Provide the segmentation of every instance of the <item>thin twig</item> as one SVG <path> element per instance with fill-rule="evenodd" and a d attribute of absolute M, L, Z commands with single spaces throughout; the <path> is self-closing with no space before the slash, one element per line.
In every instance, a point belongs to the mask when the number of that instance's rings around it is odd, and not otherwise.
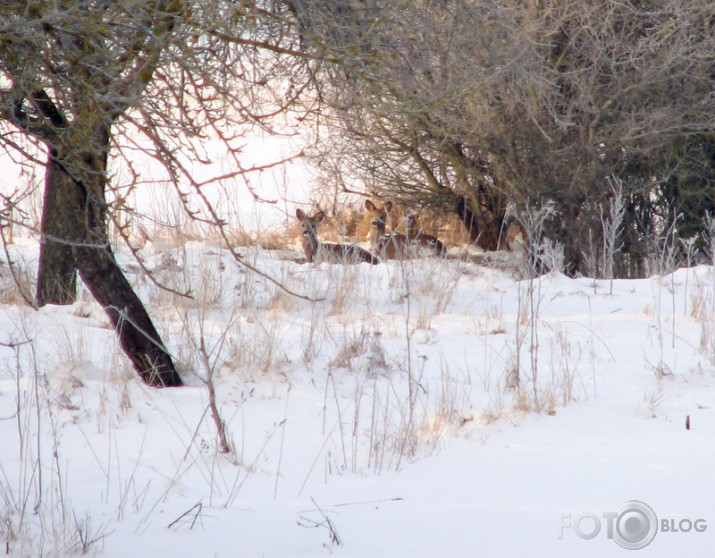
<path fill-rule="evenodd" d="M 193 513 L 189 526 L 190 531 L 194 527 L 197 521 L 201 515 L 203 505 L 200 501 L 190 508 L 183 513 L 173 521 L 167 525 L 167 529 L 170 529 L 189 516 Z"/>

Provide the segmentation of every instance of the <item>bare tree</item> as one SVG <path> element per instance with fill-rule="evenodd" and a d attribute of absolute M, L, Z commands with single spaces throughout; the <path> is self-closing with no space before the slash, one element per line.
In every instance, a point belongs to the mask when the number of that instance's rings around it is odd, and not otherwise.
<path fill-rule="evenodd" d="M 110 156 L 123 161 L 137 178 L 132 155 L 138 148 L 158 162 L 178 189 L 191 217 L 223 228 L 224 224 L 204 194 L 204 183 L 193 178 L 187 161 L 207 159 L 200 145 L 211 134 L 221 139 L 236 164 L 235 177 L 244 173 L 235 139 L 247 123 L 259 124 L 290 106 L 303 89 L 310 76 L 301 69 L 302 54 L 291 46 L 298 43 L 282 6 L 269 3 L 197 2 L 177 0 L 124 0 L 108 2 L 98 0 L 48 1 L 3 0 L 0 4 L 0 115 L 5 131 L 0 140 L 5 149 L 22 149 L 18 134 L 45 148 L 48 154 L 41 251 L 37 303 L 70 302 L 75 295 L 75 271 L 107 313 L 118 334 L 121 345 L 144 381 L 153 386 L 178 386 L 182 381 L 153 323 L 116 262 L 107 231 L 114 212 L 108 200 L 117 187 L 108 176 Z"/>

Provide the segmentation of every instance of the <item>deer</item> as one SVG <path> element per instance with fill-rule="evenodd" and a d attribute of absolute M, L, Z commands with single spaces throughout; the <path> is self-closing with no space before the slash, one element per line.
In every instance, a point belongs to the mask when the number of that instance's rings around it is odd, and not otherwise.
<path fill-rule="evenodd" d="M 301 243 L 308 262 L 324 262 L 347 264 L 355 264 L 365 262 L 372 264 L 378 264 L 380 260 L 366 250 L 354 244 L 342 244 L 324 243 L 319 240 L 317 234 L 318 227 L 325 217 L 325 212 L 319 209 L 313 216 L 309 216 L 299 208 L 296 208 L 296 218 L 301 222 L 302 230 Z"/>
<path fill-rule="evenodd" d="M 392 208 L 392 203 L 388 200 L 381 209 L 372 202 L 366 199 L 365 206 L 371 217 L 371 228 L 370 239 L 372 250 L 384 259 L 408 259 L 418 256 L 421 248 L 425 248 L 436 255 L 445 256 L 446 250 L 443 244 L 433 236 L 425 235 L 413 230 L 412 236 L 408 230 L 408 236 L 399 233 L 385 234 L 388 215 Z"/>
<path fill-rule="evenodd" d="M 414 212 L 407 215 L 405 220 L 407 241 L 412 244 L 416 243 L 421 247 L 428 248 L 435 252 L 438 256 L 447 256 L 447 250 L 443 243 L 434 236 L 427 234 L 421 232 L 417 222 L 417 216 Z"/>

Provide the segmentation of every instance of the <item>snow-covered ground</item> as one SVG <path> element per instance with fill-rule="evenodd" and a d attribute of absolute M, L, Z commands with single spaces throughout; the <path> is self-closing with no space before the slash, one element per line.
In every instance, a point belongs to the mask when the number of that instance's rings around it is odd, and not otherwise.
<path fill-rule="evenodd" d="M 103 312 L 86 294 L 74 306 L 31 309 L 16 299 L 6 264 L 1 267 L 0 345 L 0 533 L 9 556 L 75 556 L 84 549 L 94 556 L 250 557 L 335 556 L 351 557 L 604 556 L 626 553 L 619 545 L 651 543 L 639 552 L 647 556 L 709 556 L 715 548 L 715 325 L 714 270 L 710 267 L 683 269 L 664 277 L 608 283 L 549 274 L 529 282 L 469 263 L 432 259 L 347 266 L 295 263 L 289 253 L 244 249 L 247 259 L 305 299 L 294 296 L 237 264 L 225 250 L 207 240 L 174 244 L 156 241 L 142 248 L 144 261 L 167 286 L 192 289 L 195 299 L 181 299 L 147 281 L 124 251 L 118 255 L 181 367 L 188 386 L 155 391 L 142 385 L 125 361 Z M 220 454 L 205 379 L 211 370 L 220 411 L 234 451 Z M 15 259 L 30 272 L 36 264 L 37 241 L 21 238 L 11 248 Z"/>

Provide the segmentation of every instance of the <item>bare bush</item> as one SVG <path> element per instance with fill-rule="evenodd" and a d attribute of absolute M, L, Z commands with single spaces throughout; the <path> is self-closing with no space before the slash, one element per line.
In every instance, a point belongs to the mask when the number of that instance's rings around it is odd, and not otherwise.
<path fill-rule="evenodd" d="M 322 135 L 317 151 L 322 167 L 347 189 L 363 188 L 405 203 L 431 207 L 458 214 L 472 241 L 489 250 L 500 246 L 508 202 L 517 204 L 553 202 L 556 210 L 545 231 L 563 247 L 569 273 L 588 273 L 584 253 L 605 241 L 598 208 L 609 205 L 615 193 L 603 185 L 609 176 L 620 176 L 621 202 L 625 211 L 617 245 L 622 247 L 614 267 L 620 275 L 643 275 L 648 238 L 659 237 L 673 225 L 673 214 L 687 213 L 677 224 L 677 234 L 688 237 L 701 226 L 702 212 L 713 208 L 715 179 L 714 107 L 712 65 L 715 34 L 709 5 L 662 0 L 635 3 L 611 0 L 587 5 L 577 0 L 536 2 L 451 1 L 438 3 L 422 0 L 394 6 L 380 0 L 361 2 L 361 9 L 323 10 L 321 1 L 304 2 L 314 8 L 302 22 L 309 30 L 307 43 L 319 36 L 321 44 L 343 45 L 352 39 L 357 44 L 349 70 L 325 67 L 331 86 L 324 97 L 330 104 L 332 130 Z"/>

